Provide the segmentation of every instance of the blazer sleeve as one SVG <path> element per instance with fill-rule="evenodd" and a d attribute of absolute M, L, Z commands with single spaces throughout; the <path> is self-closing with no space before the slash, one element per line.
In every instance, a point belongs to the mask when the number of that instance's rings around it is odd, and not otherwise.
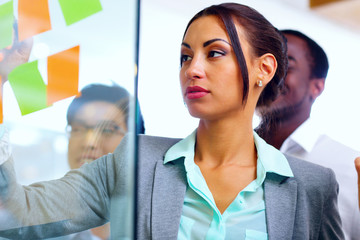
<path fill-rule="evenodd" d="M 38 239 L 59 236 L 81 231 L 101 225 L 107 222 L 109 218 L 110 197 L 112 189 L 114 188 L 114 172 L 120 162 L 116 161 L 113 154 L 110 154 L 85 165 L 79 169 L 71 171 L 62 178 L 57 180 L 36 183 L 29 186 L 22 186 L 16 183 L 16 178 L 13 166 L 13 161 L 11 156 L 6 162 L 0 166 L 0 207 L 7 217 L 0 222 L 0 236 L 15 239 Z"/>
<path fill-rule="evenodd" d="M 333 170 L 329 169 L 329 175 L 327 183 L 329 187 L 324 189 L 324 194 L 327 195 L 324 199 L 324 205 L 319 235 L 319 239 L 344 239 L 341 220 L 338 209 L 338 198 L 339 186 L 336 180 Z"/>

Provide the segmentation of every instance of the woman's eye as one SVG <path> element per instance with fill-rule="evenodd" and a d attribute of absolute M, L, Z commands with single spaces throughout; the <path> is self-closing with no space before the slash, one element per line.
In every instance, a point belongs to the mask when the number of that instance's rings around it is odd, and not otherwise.
<path fill-rule="evenodd" d="M 209 57 L 218 57 L 223 56 L 226 54 L 224 52 L 218 51 L 210 51 L 209 53 Z"/>
<path fill-rule="evenodd" d="M 180 61 L 181 65 L 185 62 L 192 59 L 191 58 L 189 55 L 182 54 L 181 57 L 181 63 Z"/>

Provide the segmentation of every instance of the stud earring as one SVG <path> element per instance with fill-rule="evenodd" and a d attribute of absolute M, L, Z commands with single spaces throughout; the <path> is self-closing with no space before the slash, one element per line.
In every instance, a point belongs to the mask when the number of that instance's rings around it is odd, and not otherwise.
<path fill-rule="evenodd" d="M 258 80 L 257 82 L 257 86 L 260 87 L 264 86 L 263 85 L 262 80 Z"/>

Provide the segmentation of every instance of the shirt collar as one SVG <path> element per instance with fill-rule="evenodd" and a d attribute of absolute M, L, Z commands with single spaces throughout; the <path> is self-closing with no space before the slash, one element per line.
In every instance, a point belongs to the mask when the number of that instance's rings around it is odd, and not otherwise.
<path fill-rule="evenodd" d="M 319 127 L 318 129 L 315 125 L 309 120 L 311 119 L 308 119 L 300 125 L 284 142 L 280 149 L 282 153 L 283 152 L 287 152 L 287 149 L 292 148 L 290 147 L 294 145 L 298 145 L 301 147 L 307 152 L 311 152 L 315 145 L 320 135 Z"/>
<path fill-rule="evenodd" d="M 257 150 L 258 158 L 258 164 L 260 162 L 265 172 L 272 172 L 281 175 L 289 177 L 293 177 L 293 174 L 286 158 L 282 153 L 275 148 L 268 144 L 254 132 L 254 139 Z M 164 164 L 179 159 L 179 158 L 192 159 L 192 163 L 194 158 L 194 153 L 196 138 L 196 130 L 187 137 L 174 145 L 166 152 L 164 160 Z"/>
<path fill-rule="evenodd" d="M 293 174 L 288 162 L 285 156 L 278 150 L 272 146 L 266 143 L 262 138 L 258 136 L 256 132 L 254 132 L 254 138 L 255 144 L 257 149 L 258 159 L 261 163 L 262 164 L 265 171 L 266 172 L 270 172 L 275 173 L 279 175 L 290 177 L 293 177 Z"/>
<path fill-rule="evenodd" d="M 180 158 L 190 158 L 194 159 L 194 154 L 196 138 L 196 130 L 194 130 L 191 134 L 174 145 L 166 152 L 164 159 L 164 164 L 168 163 L 168 162 L 176 160 Z"/>

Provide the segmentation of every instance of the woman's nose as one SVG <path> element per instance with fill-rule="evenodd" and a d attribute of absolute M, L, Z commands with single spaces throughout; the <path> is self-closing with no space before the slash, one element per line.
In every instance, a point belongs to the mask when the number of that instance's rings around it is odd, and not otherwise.
<path fill-rule="evenodd" d="M 203 60 L 199 57 L 194 57 L 191 61 L 191 62 L 185 72 L 185 75 L 187 79 L 200 79 L 204 77 L 205 75 L 204 64 Z"/>

